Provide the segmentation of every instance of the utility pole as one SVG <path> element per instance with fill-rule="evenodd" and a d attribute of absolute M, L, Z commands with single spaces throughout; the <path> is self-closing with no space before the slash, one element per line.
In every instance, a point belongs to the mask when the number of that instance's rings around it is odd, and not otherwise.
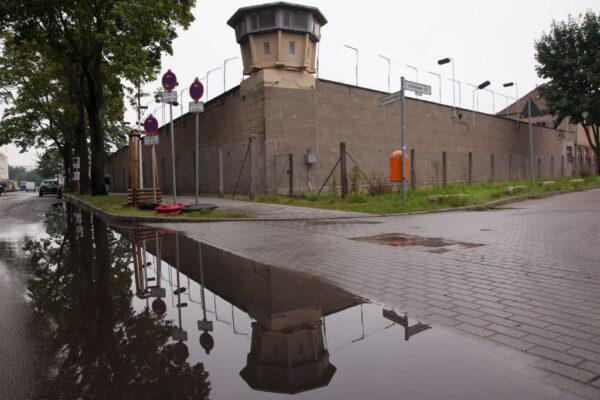
<path fill-rule="evenodd" d="M 530 161 L 530 176 L 532 187 L 533 188 L 535 178 L 534 171 L 534 162 L 533 158 L 534 154 L 533 145 L 532 129 L 531 106 L 531 98 L 529 98 L 528 101 L 528 116 L 529 138 Z"/>
<path fill-rule="evenodd" d="M 401 99 L 400 102 L 401 136 L 402 157 L 401 158 L 401 173 L 403 202 L 406 204 L 407 191 L 405 166 L 406 148 L 405 118 L 405 104 L 404 77 L 401 77 L 401 82 L 400 95 Z"/>
<path fill-rule="evenodd" d="M 138 79 L 137 90 L 137 119 L 136 128 L 140 134 L 140 140 L 141 138 L 141 107 L 140 84 Z M 143 155 L 142 147 L 141 144 L 138 148 L 138 159 L 139 181 L 139 189 L 143 189 L 144 186 L 143 181 L 143 163 L 142 159 Z"/>

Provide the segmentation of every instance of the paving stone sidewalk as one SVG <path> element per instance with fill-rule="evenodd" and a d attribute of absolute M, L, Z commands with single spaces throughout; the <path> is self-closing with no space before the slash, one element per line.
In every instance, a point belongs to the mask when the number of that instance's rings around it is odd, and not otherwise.
<path fill-rule="evenodd" d="M 215 205 L 220 208 L 232 211 L 241 212 L 245 213 L 257 219 L 266 220 L 279 220 L 286 219 L 293 220 L 316 219 L 327 219 L 350 218 L 372 216 L 371 214 L 344 211 L 319 209 L 266 203 L 259 203 L 247 201 L 233 200 L 225 198 L 211 197 L 205 197 L 203 196 L 199 198 L 199 203 L 210 203 Z M 178 196 L 176 200 L 195 203 L 195 196 Z M 166 196 L 165 201 L 170 200 Z"/>
<path fill-rule="evenodd" d="M 600 189 L 514 204 L 502 210 L 479 212 L 458 212 L 390 217 L 311 221 L 230 222 L 208 224 L 155 224 L 180 230 L 195 239 L 251 259 L 313 274 L 363 297 L 402 309 L 417 319 L 476 337 L 536 367 L 539 373 L 536 378 L 568 390 L 585 398 L 600 399 Z M 353 239 L 386 234 L 398 234 L 450 240 L 457 243 L 444 246 L 394 246 Z M 397 240 L 395 244 L 412 242 Z"/>

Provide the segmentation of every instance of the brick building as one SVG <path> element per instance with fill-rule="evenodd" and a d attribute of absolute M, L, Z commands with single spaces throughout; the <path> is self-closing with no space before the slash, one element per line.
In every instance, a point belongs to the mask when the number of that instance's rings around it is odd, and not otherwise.
<path fill-rule="evenodd" d="M 8 158 L 6 154 L 1 151 L 0 152 L 0 181 L 9 179 L 8 162 Z"/>
<path fill-rule="evenodd" d="M 328 22 L 316 8 L 282 3 L 273 3 L 239 9 L 228 22 L 235 30 L 242 54 L 246 79 L 238 86 L 207 102 L 200 118 L 199 180 L 201 193 L 216 193 L 219 189 L 219 152 L 222 152 L 224 192 L 248 193 L 252 174 L 257 193 L 286 192 L 288 187 L 288 158 L 293 153 L 294 191 L 309 191 L 319 189 L 339 157 L 339 142 L 346 142 L 351 157 L 371 179 L 387 180 L 389 154 L 400 147 L 400 115 L 398 103 L 380 108 L 379 99 L 384 92 L 315 78 L 315 51 L 321 27 Z M 516 123 L 512 116 L 477 113 L 472 118 L 471 110 L 459 109 L 455 118 L 452 107 L 408 97 L 406 104 L 407 149 L 413 150 L 416 184 L 441 184 L 442 153 L 447 152 L 448 182 L 463 182 L 467 180 L 469 152 L 472 156 L 474 181 L 521 179 L 528 175 L 528 128 L 525 122 Z M 537 124 L 533 129 L 535 167 L 537 176 L 549 177 L 573 173 L 572 158 L 568 158 L 567 149 L 575 145 L 575 132 L 568 129 L 555 129 L 550 125 Z M 194 192 L 194 114 L 188 113 L 175 120 L 177 191 L 188 193 Z M 157 149 L 157 160 L 162 190 L 168 193 L 171 187 L 170 137 L 166 126 L 159 130 L 160 143 Z M 107 164 L 107 174 L 111 177 L 114 191 L 127 190 L 127 151 L 121 150 L 111 155 Z M 146 147 L 143 158 L 144 182 L 151 182 L 150 152 Z"/>

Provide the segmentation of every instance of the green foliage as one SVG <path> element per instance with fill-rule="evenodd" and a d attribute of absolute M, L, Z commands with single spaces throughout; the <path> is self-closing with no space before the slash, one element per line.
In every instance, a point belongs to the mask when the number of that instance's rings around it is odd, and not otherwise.
<path fill-rule="evenodd" d="M 22 181 L 28 181 L 35 182 L 38 186 L 41 182 L 42 178 L 39 172 L 35 169 L 27 171 L 24 167 L 17 166 L 15 167 L 9 165 L 9 179 L 17 181 L 18 185 Z"/>
<path fill-rule="evenodd" d="M 437 186 L 423 187 L 408 191 L 406 204 L 403 202 L 401 192 L 371 195 L 365 194 L 350 194 L 345 200 L 338 196 L 337 192 L 326 192 L 318 196 L 313 193 L 308 193 L 304 199 L 293 199 L 280 197 L 276 199 L 270 198 L 259 199 L 258 201 L 283 203 L 290 205 L 378 214 L 391 214 L 408 212 L 423 211 L 445 208 L 471 206 L 479 206 L 486 207 L 486 203 L 497 200 L 523 196 L 534 197 L 549 191 L 573 190 L 600 186 L 600 177 L 588 176 L 581 182 L 570 182 L 573 178 L 568 177 L 552 179 L 557 183 L 550 187 L 542 187 L 540 179 L 532 188 L 528 181 L 517 181 L 475 184 L 471 186 L 459 184 L 449 185 L 445 188 Z M 508 186 L 529 186 L 529 190 L 512 194 L 504 193 Z M 450 196 L 434 202 L 428 201 L 428 195 L 446 195 Z M 459 194 L 468 196 L 455 196 Z"/>
<path fill-rule="evenodd" d="M 546 101 L 549 113 L 556 115 L 556 125 L 567 118 L 573 123 L 582 124 L 587 136 L 589 144 L 595 151 L 597 156 L 600 156 L 600 93 L 598 89 L 600 85 L 600 63 L 598 57 L 600 53 L 600 14 L 596 14 L 591 10 L 576 18 L 569 16 L 567 21 L 558 22 L 554 21 L 549 32 L 543 34 L 539 41 L 535 43 L 538 76 L 549 80 L 541 88 L 541 93 Z"/>
<path fill-rule="evenodd" d="M 57 169 L 61 167 L 62 161 L 61 156 L 57 149 L 52 147 L 44 151 L 38 158 L 36 162 L 36 168 L 41 177 L 48 178 L 54 178 L 57 172 Z"/>

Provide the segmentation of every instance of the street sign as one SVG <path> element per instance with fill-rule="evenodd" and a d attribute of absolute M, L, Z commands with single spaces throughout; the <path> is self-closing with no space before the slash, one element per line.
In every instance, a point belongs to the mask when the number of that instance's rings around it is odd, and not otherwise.
<path fill-rule="evenodd" d="M 153 297 L 162 298 L 166 297 L 166 291 L 164 288 L 156 287 L 151 287 L 150 290 L 150 296 Z"/>
<path fill-rule="evenodd" d="M 424 94 L 429 95 L 431 95 L 432 91 L 431 90 L 431 86 L 419 83 L 406 80 L 403 80 L 404 84 L 402 89 L 406 91 L 412 91 L 416 93 L 414 94 L 420 95 Z"/>
<path fill-rule="evenodd" d="M 195 113 L 200 113 L 204 112 L 204 102 L 190 102 L 189 105 L 189 111 Z"/>
<path fill-rule="evenodd" d="M 162 102 L 165 103 L 176 103 L 178 100 L 177 93 L 178 92 L 174 91 L 163 92 L 162 95 Z"/>
<path fill-rule="evenodd" d="M 155 135 L 158 129 L 158 122 L 156 118 L 151 114 L 145 119 L 143 126 L 145 131 L 151 136 Z"/>
<path fill-rule="evenodd" d="M 168 92 L 171 92 L 178 84 L 176 76 L 170 69 L 163 75 L 162 80 L 162 85 L 164 89 Z"/>
<path fill-rule="evenodd" d="M 198 329 L 204 331 L 213 331 L 213 321 L 201 320 L 199 320 L 197 321 L 198 325 Z"/>
<path fill-rule="evenodd" d="M 172 333 L 172 340 L 177 341 L 187 341 L 188 338 L 187 331 L 175 327 Z"/>
<path fill-rule="evenodd" d="M 381 106 L 393 103 L 402 100 L 402 95 L 400 91 L 398 91 L 398 92 L 387 95 L 380 97 L 379 102 L 380 106 Z"/>
<path fill-rule="evenodd" d="M 195 78 L 194 82 L 190 85 L 189 92 L 191 98 L 196 102 L 198 102 L 200 98 L 202 98 L 204 92 L 204 88 L 202 83 L 200 82 L 198 78 Z"/>
<path fill-rule="evenodd" d="M 72 165 L 74 169 L 80 169 L 80 157 L 72 157 Z"/>
<path fill-rule="evenodd" d="M 159 136 L 157 135 L 146 135 L 144 138 L 144 145 L 150 146 L 159 144 Z"/>

